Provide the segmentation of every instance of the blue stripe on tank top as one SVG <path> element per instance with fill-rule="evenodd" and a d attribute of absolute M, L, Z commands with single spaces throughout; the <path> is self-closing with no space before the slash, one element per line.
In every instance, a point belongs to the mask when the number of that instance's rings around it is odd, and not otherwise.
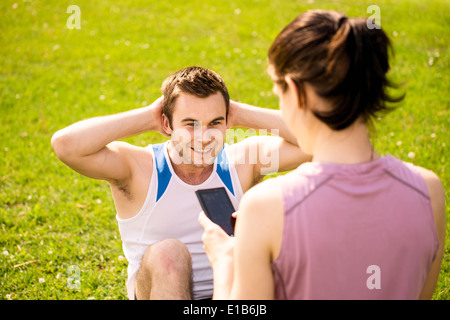
<path fill-rule="evenodd" d="M 156 200 L 157 202 L 166 190 L 172 176 L 164 154 L 165 143 L 161 143 L 153 145 L 153 148 L 156 166 L 158 178 L 158 183 L 157 196 Z"/>
<path fill-rule="evenodd" d="M 162 143 L 153 145 L 155 159 L 158 178 L 158 183 L 157 196 L 156 201 L 158 201 L 164 193 L 167 188 L 170 181 L 172 175 L 166 160 L 164 150 L 165 143 Z M 216 170 L 219 177 L 230 192 L 234 197 L 235 195 L 230 173 L 228 160 L 224 151 L 224 149 L 222 149 L 217 158 L 217 168 Z"/>
<path fill-rule="evenodd" d="M 217 158 L 217 168 L 216 170 L 218 175 L 224 184 L 228 189 L 233 196 L 235 196 L 232 182 L 229 167 L 229 163 L 224 150 L 226 148 L 224 147 L 219 154 Z"/>

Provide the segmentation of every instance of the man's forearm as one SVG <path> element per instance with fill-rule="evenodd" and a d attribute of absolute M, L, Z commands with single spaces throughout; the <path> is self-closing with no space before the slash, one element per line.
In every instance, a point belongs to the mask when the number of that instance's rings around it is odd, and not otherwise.
<path fill-rule="evenodd" d="M 81 121 L 71 125 L 55 133 L 52 139 L 52 145 L 57 145 L 58 140 L 62 141 L 63 149 L 71 149 L 64 151 L 81 156 L 89 155 L 97 152 L 111 142 L 117 140 L 138 134 L 146 131 L 150 131 L 156 128 L 154 110 L 150 107 L 145 107 L 117 114 L 93 118 Z"/>
<path fill-rule="evenodd" d="M 259 130 L 268 130 L 269 133 L 273 130 L 278 130 L 278 135 L 291 144 L 297 145 L 297 141 L 294 135 L 290 131 L 281 116 L 281 111 L 266 108 L 258 107 L 243 103 L 233 101 L 232 104 L 234 104 L 233 125 L 237 127 L 242 127 L 251 128 Z"/>

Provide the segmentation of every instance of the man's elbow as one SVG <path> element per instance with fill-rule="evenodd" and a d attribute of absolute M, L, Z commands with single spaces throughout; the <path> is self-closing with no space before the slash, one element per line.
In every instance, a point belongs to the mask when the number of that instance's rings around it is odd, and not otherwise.
<path fill-rule="evenodd" d="M 51 139 L 51 146 L 55 153 L 58 158 L 63 161 L 68 158 L 70 157 L 70 147 L 71 143 L 70 142 L 70 138 L 61 130 L 53 134 L 52 138 Z"/>

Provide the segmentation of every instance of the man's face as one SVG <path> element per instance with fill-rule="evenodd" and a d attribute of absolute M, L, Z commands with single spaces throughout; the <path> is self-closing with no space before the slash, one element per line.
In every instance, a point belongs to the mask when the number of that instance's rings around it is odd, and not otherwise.
<path fill-rule="evenodd" d="M 171 159 L 176 164 L 187 164 L 196 167 L 203 168 L 213 164 L 215 159 L 223 147 L 226 129 L 226 107 L 224 99 L 220 92 L 205 98 L 201 98 L 188 94 L 182 93 L 176 98 L 174 109 L 172 116 L 172 128 L 171 139 L 177 155 L 179 159 Z"/>

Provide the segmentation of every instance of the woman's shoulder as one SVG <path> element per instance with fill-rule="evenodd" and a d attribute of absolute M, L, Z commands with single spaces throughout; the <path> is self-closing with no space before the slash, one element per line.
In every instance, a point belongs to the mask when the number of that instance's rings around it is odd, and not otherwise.
<path fill-rule="evenodd" d="M 409 165 L 414 168 L 420 175 L 425 181 L 428 187 L 432 189 L 442 189 L 443 192 L 443 189 L 442 183 L 441 181 L 437 174 L 430 170 L 420 166 L 414 165 Z"/>
<path fill-rule="evenodd" d="M 413 166 L 424 180 L 426 184 L 432 207 L 434 216 L 436 221 L 445 221 L 445 195 L 443 185 L 439 177 L 432 171 L 428 169 L 418 166 Z"/>
<path fill-rule="evenodd" d="M 282 183 L 280 177 L 276 177 L 265 180 L 249 189 L 244 195 L 241 201 L 242 202 L 260 206 L 262 207 L 275 201 L 281 201 L 281 185 Z"/>
<path fill-rule="evenodd" d="M 285 200 L 291 196 L 299 195 L 299 188 L 307 193 L 310 184 L 308 181 L 309 179 L 296 170 L 294 171 L 272 178 L 267 179 L 254 186 L 245 192 L 240 202 L 239 209 L 240 212 L 242 207 L 245 211 L 256 212 L 273 212 L 284 212 Z M 246 210 L 250 208 L 252 210 Z"/>
<path fill-rule="evenodd" d="M 440 242 L 443 243 L 445 236 L 446 223 L 445 206 L 445 194 L 443 185 L 438 175 L 432 171 L 426 168 L 406 162 L 402 163 L 410 170 L 415 172 L 418 176 L 422 178 L 425 184 L 430 201 L 434 219 L 437 233 L 439 238 Z"/>
<path fill-rule="evenodd" d="M 392 163 L 394 168 L 398 170 L 402 170 L 405 172 L 413 172 L 414 175 L 425 182 L 430 198 L 434 198 L 444 191 L 442 183 L 440 179 L 437 174 L 432 171 L 428 169 L 414 164 L 409 162 L 403 161 L 394 157 L 390 157 Z M 394 170 L 391 171 L 394 172 Z"/>

